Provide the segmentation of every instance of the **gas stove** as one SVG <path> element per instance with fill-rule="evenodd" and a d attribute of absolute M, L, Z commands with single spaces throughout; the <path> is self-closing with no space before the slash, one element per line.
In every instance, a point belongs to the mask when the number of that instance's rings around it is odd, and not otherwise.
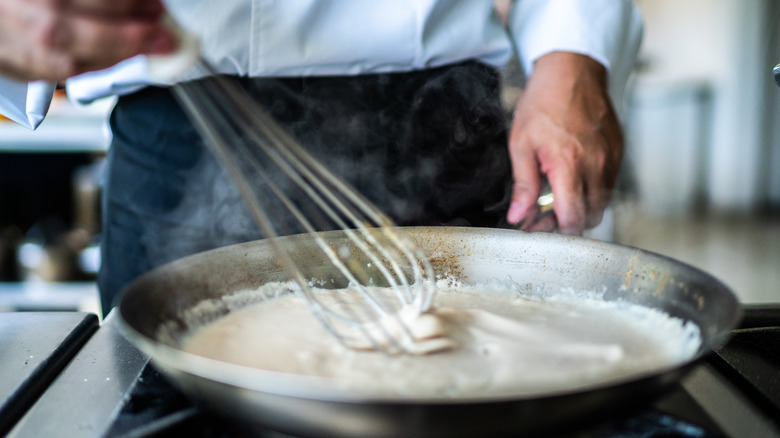
<path fill-rule="evenodd" d="M 172 436 L 281 438 L 287 435 L 271 431 L 249 430 L 191 402 L 176 389 L 148 362 L 148 358 L 127 342 L 118 332 L 115 313 L 110 314 L 99 328 L 94 314 L 0 314 L 0 347 L 4 352 L 0 364 L 4 368 L 0 396 L 0 433 L 13 437 L 36 437 L 47 436 L 129 438 Z M 780 306 L 747 307 L 746 317 L 739 329 L 734 331 L 728 344 L 704 358 L 685 378 L 660 397 L 633 411 L 557 433 L 548 435 L 559 438 L 672 437 L 780 437 Z M 49 334 L 45 343 L 40 338 L 45 332 Z M 30 339 L 18 334 L 27 333 Z"/>

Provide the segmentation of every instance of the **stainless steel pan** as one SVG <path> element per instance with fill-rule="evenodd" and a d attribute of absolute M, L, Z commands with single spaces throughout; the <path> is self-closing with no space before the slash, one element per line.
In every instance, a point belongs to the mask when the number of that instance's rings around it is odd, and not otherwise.
<path fill-rule="evenodd" d="M 690 266 L 653 253 L 614 244 L 552 234 L 532 234 L 509 230 L 439 227 L 404 228 L 429 254 L 437 272 L 450 272 L 470 282 L 509 277 L 531 290 L 551 294 L 570 288 L 586 291 L 605 291 L 604 300 L 623 300 L 657 309 L 696 323 L 701 328 L 703 344 L 693 360 L 678 366 L 583 389 L 528 396 L 417 399 L 359 396 L 337 389 L 324 380 L 251 369 L 187 354 L 177 349 L 176 340 L 158 335 L 161 323 L 173 328 L 173 334 L 185 334 L 189 327 L 180 313 L 204 300 L 218 298 L 271 281 L 286 279 L 269 245 L 261 240 L 196 254 L 152 271 L 126 288 L 120 306 L 121 325 L 128 338 L 150 356 L 159 369 L 188 395 L 250 427 L 265 427 L 300 436 L 483 436 L 517 434 L 545 434 L 628 409 L 653 398 L 681 378 L 693 363 L 721 343 L 740 318 L 740 308 L 734 295 L 715 278 Z M 292 236 L 297 261 L 311 277 L 328 277 L 312 240 L 306 236 Z M 328 241 L 337 244 L 345 239 L 340 232 L 323 233 Z"/>

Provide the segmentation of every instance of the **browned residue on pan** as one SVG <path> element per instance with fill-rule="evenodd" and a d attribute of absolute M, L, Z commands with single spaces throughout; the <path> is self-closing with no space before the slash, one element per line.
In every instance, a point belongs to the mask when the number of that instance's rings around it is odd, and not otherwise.
<path fill-rule="evenodd" d="M 638 253 L 635 253 L 631 259 L 631 261 L 625 277 L 624 283 L 622 284 L 622 288 L 627 289 L 630 285 L 635 271 L 636 265 L 638 261 Z"/>
<path fill-rule="evenodd" d="M 428 230 L 424 230 L 417 234 L 418 243 L 425 248 L 428 255 L 428 259 L 432 266 L 437 276 L 453 276 L 456 278 L 461 278 L 463 274 L 464 268 L 460 260 L 462 257 L 461 253 L 456 249 L 458 245 L 452 243 L 453 237 L 445 233 Z M 463 246 L 464 252 L 469 249 L 468 243 L 462 239 L 459 239 Z"/>
<path fill-rule="evenodd" d="M 447 255 L 428 258 L 438 276 L 452 276 L 456 278 L 463 278 L 464 267 L 460 263 L 457 255 Z"/>
<path fill-rule="evenodd" d="M 662 273 L 661 278 L 655 291 L 655 296 L 660 296 L 668 281 L 668 277 L 669 277 L 667 273 Z"/>

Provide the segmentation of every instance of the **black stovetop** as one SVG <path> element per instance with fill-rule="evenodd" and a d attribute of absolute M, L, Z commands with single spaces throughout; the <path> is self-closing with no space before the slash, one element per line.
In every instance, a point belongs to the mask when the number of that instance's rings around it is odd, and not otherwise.
<path fill-rule="evenodd" d="M 703 359 L 686 377 L 657 399 L 629 413 L 613 417 L 605 414 L 597 423 L 579 426 L 572 432 L 549 436 L 555 438 L 593 438 L 722 437 L 729 438 L 763 436 L 780 438 L 780 306 L 749 309 L 740 329 L 734 331 L 729 343 Z M 61 431 L 63 436 L 102 436 L 110 438 L 171 437 L 177 436 L 233 438 L 257 434 L 194 404 L 173 387 L 134 350 L 120 355 L 114 352 L 112 360 L 121 366 L 124 378 L 132 389 L 116 398 L 117 408 L 112 410 L 102 406 L 101 415 L 88 416 L 82 403 L 86 404 L 94 397 L 90 392 L 121 379 L 95 376 L 96 370 L 84 375 L 86 363 L 95 366 L 97 356 L 81 357 L 85 351 L 106 349 L 106 345 L 119 345 L 125 341 L 115 333 L 109 318 L 88 342 L 93 343 L 101 338 L 104 343 L 93 345 L 87 344 L 11 431 L 11 436 L 31 436 L 30 431 Z M 261 438 L 281 438 L 287 436 L 276 432 L 261 432 Z M 88 379 L 92 389 L 77 393 L 72 392 L 74 385 L 86 388 Z M 73 398 L 73 403 L 62 404 L 63 393 Z M 41 423 L 50 421 L 57 417 L 57 424 L 41 428 Z M 90 409 L 99 410 L 96 403 Z M 57 407 L 45 409 L 40 405 Z"/>
<path fill-rule="evenodd" d="M 558 438 L 603 438 L 634 437 L 638 438 L 675 437 L 742 437 L 750 431 L 760 431 L 780 436 L 780 327 L 753 327 L 735 330 L 729 343 L 706 358 L 692 374 L 656 400 L 626 415 L 600 420 L 597 424 L 583 425 L 577 432 L 554 436 Z M 197 437 L 237 437 L 250 436 L 249 432 L 210 412 L 194 405 L 166 382 L 164 378 L 151 366 L 147 366 L 129 401 L 108 433 L 108 437 L 184 436 Z M 742 410 L 713 405 L 707 399 L 708 395 L 719 399 L 719 394 L 706 394 L 720 383 L 722 392 L 739 394 L 732 401 L 738 399 Z M 278 433 L 268 432 L 264 437 L 283 437 Z"/>
<path fill-rule="evenodd" d="M 167 383 L 164 378 L 152 366 L 145 369 L 132 398 L 105 436 L 115 438 L 177 436 L 225 438 L 257 436 L 257 432 L 247 431 L 216 414 L 196 406 Z M 575 433 L 552 435 L 551 438 L 583 438 L 590 437 L 607 438 L 630 437 L 695 437 L 704 438 L 725 436 L 681 386 L 674 389 L 655 402 L 624 417 L 609 419 L 594 425 L 586 425 Z M 287 436 L 276 432 L 268 431 L 258 438 L 279 438 Z"/>

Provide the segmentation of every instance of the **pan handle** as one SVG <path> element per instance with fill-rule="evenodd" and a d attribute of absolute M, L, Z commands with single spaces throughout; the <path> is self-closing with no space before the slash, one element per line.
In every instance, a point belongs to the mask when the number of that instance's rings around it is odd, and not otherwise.
<path fill-rule="evenodd" d="M 739 329 L 771 327 L 780 327 L 780 304 L 757 304 L 753 305 L 743 305 L 743 318 L 739 326 Z"/>
<path fill-rule="evenodd" d="M 775 81 L 778 86 L 780 86 L 780 64 L 777 64 L 773 69 L 773 76 Z"/>

